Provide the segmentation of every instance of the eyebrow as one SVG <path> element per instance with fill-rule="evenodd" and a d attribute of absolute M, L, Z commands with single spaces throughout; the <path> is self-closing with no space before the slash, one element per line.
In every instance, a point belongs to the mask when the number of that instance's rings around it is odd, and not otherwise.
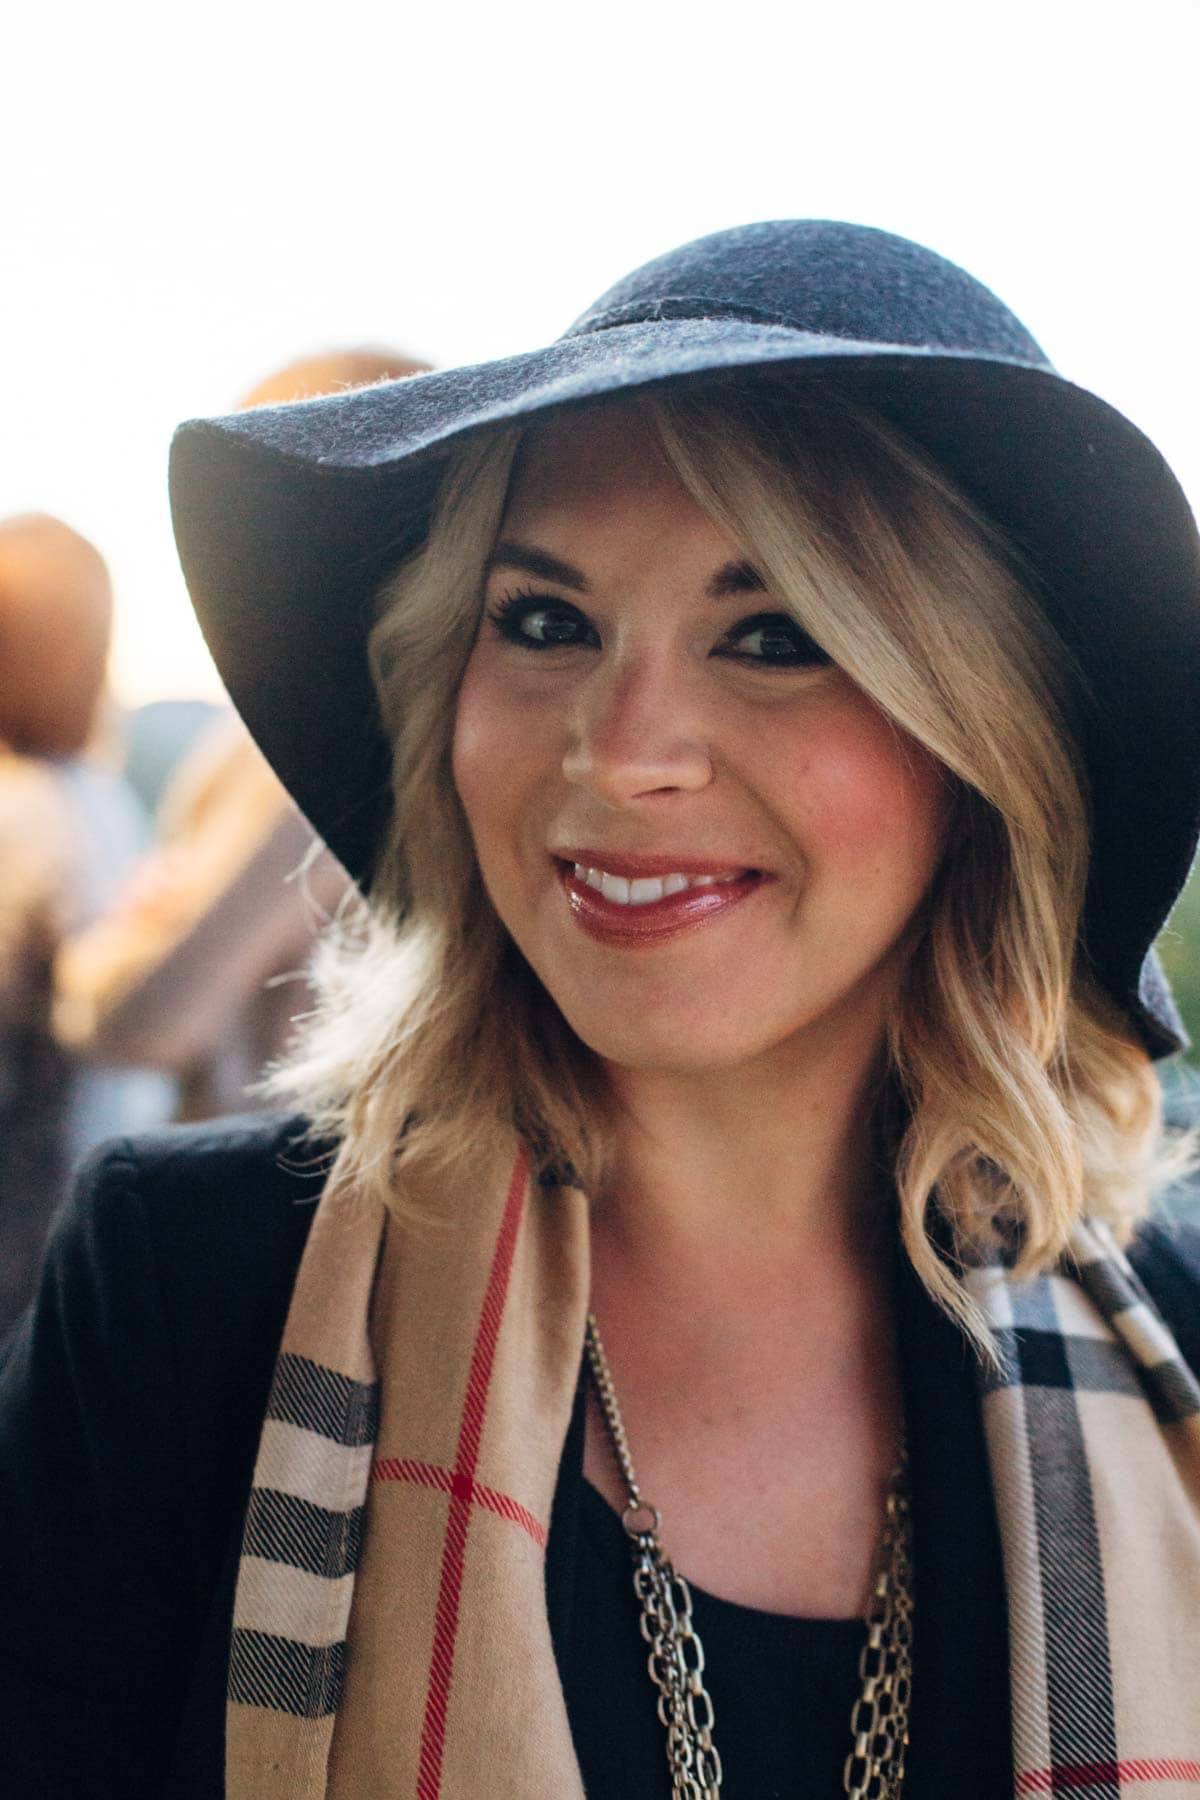
<path fill-rule="evenodd" d="M 719 599 L 749 592 L 765 592 L 767 584 L 761 574 L 748 561 L 732 561 L 722 566 L 706 586 L 705 593 L 708 598 Z"/>
<path fill-rule="evenodd" d="M 574 566 L 534 546 L 508 540 L 499 542 L 488 562 L 486 573 L 502 568 L 529 574 L 584 594 L 590 591 L 585 576 Z"/>
<path fill-rule="evenodd" d="M 499 543 L 488 561 L 486 573 L 504 569 L 528 574 L 582 594 L 589 593 L 589 585 L 583 573 L 573 565 L 535 546 L 505 539 Z M 761 574 L 748 561 L 736 560 L 724 564 L 705 586 L 705 597 L 716 600 L 751 592 L 764 592 L 767 584 Z"/>

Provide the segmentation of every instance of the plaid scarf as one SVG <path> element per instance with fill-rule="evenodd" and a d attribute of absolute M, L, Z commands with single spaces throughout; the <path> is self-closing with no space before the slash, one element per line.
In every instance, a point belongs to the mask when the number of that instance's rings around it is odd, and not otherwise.
<path fill-rule="evenodd" d="M 542 1189 L 511 1145 L 507 1159 L 401 1224 L 332 1178 L 318 1209 L 291 1303 L 254 1474 L 236 1596 L 227 1715 L 228 1800 L 353 1800 L 365 1793 L 429 1800 L 483 1800 L 501 1790 L 529 1800 L 584 1800 L 545 1612 L 544 1561 L 551 1504 L 580 1365 L 589 1282 L 587 1200 L 575 1189 Z M 1015 1795 L 1070 1794 L 1081 1800 L 1200 1798 L 1200 1388 L 1107 1229 L 1089 1221 L 1078 1226 L 1064 1271 L 1017 1286 L 999 1268 L 976 1271 L 969 1280 L 996 1338 L 1003 1372 L 981 1376 L 984 1426 L 1000 1524 L 1009 1606 Z"/>

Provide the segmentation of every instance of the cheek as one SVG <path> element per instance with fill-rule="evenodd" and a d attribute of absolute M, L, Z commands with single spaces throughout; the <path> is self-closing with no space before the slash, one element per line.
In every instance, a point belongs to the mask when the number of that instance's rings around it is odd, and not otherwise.
<path fill-rule="evenodd" d="M 451 750 L 453 781 L 477 844 L 482 833 L 486 835 L 487 823 L 498 797 L 494 773 L 502 764 L 502 754 L 497 742 L 504 734 L 504 722 L 486 682 L 481 682 L 469 664 L 458 693 Z"/>
<path fill-rule="evenodd" d="M 487 658 L 478 656 L 469 663 L 458 693 L 451 749 L 452 778 L 478 846 L 509 827 L 530 795 L 544 790 L 546 769 L 552 752 L 545 729 L 539 729 L 538 711 L 525 703 L 509 682 L 497 680 Z"/>
<path fill-rule="evenodd" d="M 949 794 L 937 764 L 916 744 L 899 736 L 873 708 L 870 716 L 851 720 L 827 737 L 818 753 L 801 757 L 809 763 L 799 789 L 807 795 L 805 810 L 815 843 L 841 866 L 869 871 L 885 864 L 898 869 L 911 865 L 918 879 L 930 875 L 943 841 Z"/>

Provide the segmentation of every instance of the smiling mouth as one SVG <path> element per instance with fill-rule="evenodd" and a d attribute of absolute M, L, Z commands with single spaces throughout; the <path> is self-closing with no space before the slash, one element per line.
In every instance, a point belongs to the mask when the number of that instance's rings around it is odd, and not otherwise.
<path fill-rule="evenodd" d="M 575 922 L 591 936 L 603 942 L 631 947 L 649 946 L 720 918 L 771 879 L 755 868 L 671 869 L 665 858 L 656 858 L 662 872 L 646 870 L 649 857 L 639 864 L 622 856 L 622 870 L 603 867 L 598 861 L 585 863 L 555 857 L 559 878 Z"/>
<path fill-rule="evenodd" d="M 637 907 L 652 905 L 681 893 L 723 886 L 757 873 L 750 870 L 730 871 L 719 874 L 688 875 L 681 872 L 672 872 L 662 876 L 642 876 L 628 877 L 595 867 L 587 867 L 576 863 L 571 866 L 574 878 L 617 905 Z"/>

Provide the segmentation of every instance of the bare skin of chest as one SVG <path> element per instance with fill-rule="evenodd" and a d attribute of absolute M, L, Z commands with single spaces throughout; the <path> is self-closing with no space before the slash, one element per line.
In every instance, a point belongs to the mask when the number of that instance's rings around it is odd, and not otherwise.
<path fill-rule="evenodd" d="M 861 1616 L 874 1574 L 886 1494 L 900 1445 L 902 1412 L 891 1316 L 887 1303 L 836 1310 L 837 1331 L 826 1330 L 831 1315 L 821 1303 L 807 1309 L 790 1297 L 761 1292 L 758 1305 L 726 1305 L 706 1316 L 666 1298 L 611 1288 L 601 1277 L 592 1292 L 642 1493 L 662 1512 L 662 1545 L 681 1573 L 705 1590 L 740 1604 L 795 1616 L 831 1618 Z M 618 1512 L 626 1496 L 594 1391 L 589 1394 L 584 1474 Z"/>

